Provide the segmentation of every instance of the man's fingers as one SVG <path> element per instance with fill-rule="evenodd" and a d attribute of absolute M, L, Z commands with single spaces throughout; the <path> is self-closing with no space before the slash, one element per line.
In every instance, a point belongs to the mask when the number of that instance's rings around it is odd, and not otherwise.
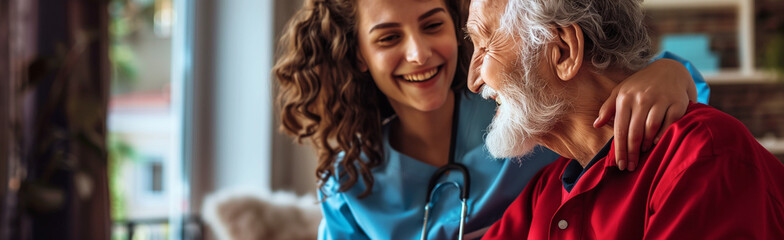
<path fill-rule="evenodd" d="M 626 169 L 626 164 L 628 159 L 627 152 L 627 139 L 629 127 L 629 123 L 631 116 L 631 104 L 628 98 L 623 99 L 618 99 L 616 107 L 615 119 L 614 124 L 614 133 L 615 137 L 614 141 L 615 145 L 616 160 L 618 167 L 622 171 Z"/>
<path fill-rule="evenodd" d="M 603 126 L 608 123 L 612 119 L 614 114 L 615 114 L 616 100 L 618 94 L 617 90 L 613 90 L 611 94 L 608 98 L 602 105 L 600 109 L 598 117 L 595 121 L 593 125 L 595 128 L 599 128 Z"/>

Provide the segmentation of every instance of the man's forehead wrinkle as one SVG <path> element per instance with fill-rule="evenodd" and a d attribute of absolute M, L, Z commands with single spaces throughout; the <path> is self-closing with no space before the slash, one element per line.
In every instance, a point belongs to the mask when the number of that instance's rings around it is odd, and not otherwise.
<path fill-rule="evenodd" d="M 508 0 L 483 0 L 475 1 L 477 5 L 474 6 L 479 14 L 472 18 L 468 18 L 470 23 L 473 19 L 475 26 L 482 28 L 475 30 L 480 30 L 482 34 L 484 34 L 488 37 L 497 30 L 500 26 L 500 18 L 502 17 L 506 7 Z"/>
<path fill-rule="evenodd" d="M 468 34 L 473 37 L 486 37 L 489 33 L 484 25 L 481 21 L 475 20 L 469 20 L 466 25 L 466 29 Z"/>
<path fill-rule="evenodd" d="M 501 8 L 496 10 L 506 10 L 506 5 L 510 2 L 508 1 L 513 1 L 511 0 L 490 0 L 491 7 L 496 8 Z"/>
<path fill-rule="evenodd" d="M 500 20 L 501 14 L 502 16 L 506 9 L 507 4 L 511 0 L 488 0 L 487 7 L 485 8 L 491 10 L 486 12 L 489 13 L 493 13 L 491 14 L 495 16 L 493 17 L 498 17 Z"/>
<path fill-rule="evenodd" d="M 491 34 L 489 30 L 496 21 L 494 21 L 494 16 L 492 16 L 492 9 L 488 9 L 488 0 L 480 0 L 472 2 L 472 10 L 471 15 L 468 19 L 466 25 L 469 35 L 474 35 L 478 36 L 487 37 Z"/>

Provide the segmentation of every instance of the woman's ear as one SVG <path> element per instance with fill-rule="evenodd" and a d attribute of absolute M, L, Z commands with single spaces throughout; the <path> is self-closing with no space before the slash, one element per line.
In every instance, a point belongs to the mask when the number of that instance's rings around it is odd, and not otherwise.
<path fill-rule="evenodd" d="M 561 80 L 568 81 L 575 77 L 580 70 L 584 55 L 584 40 L 581 28 L 576 24 L 555 28 L 556 36 L 550 48 L 550 59 L 556 74 Z"/>
<path fill-rule="evenodd" d="M 358 50 L 357 55 L 357 66 L 358 66 L 360 71 L 362 72 L 366 72 L 369 70 L 365 60 L 364 59 L 361 53 Z"/>

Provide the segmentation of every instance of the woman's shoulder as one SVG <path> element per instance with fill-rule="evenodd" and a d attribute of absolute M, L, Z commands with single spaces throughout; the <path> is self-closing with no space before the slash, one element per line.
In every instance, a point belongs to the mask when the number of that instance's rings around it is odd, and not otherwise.
<path fill-rule="evenodd" d="M 351 188 L 344 192 L 340 192 L 340 187 L 348 181 L 350 177 L 346 173 L 346 168 L 343 163 L 345 161 L 346 153 L 341 151 L 336 156 L 332 176 L 324 180 L 321 190 L 324 194 L 329 195 L 348 193 L 354 193 L 359 194 L 363 192 L 365 188 L 365 185 L 361 178 L 361 174 L 357 174 L 357 178 L 356 181 Z M 389 160 L 384 156 L 380 165 L 370 170 L 375 180 L 375 178 L 379 171 L 383 171 L 385 165 Z M 355 161 L 353 165 L 357 171 L 360 169 L 360 162 L 367 162 L 368 158 L 364 153 L 360 153 L 359 161 Z"/>
<path fill-rule="evenodd" d="M 362 180 L 358 178 L 354 185 L 345 191 L 341 191 L 341 186 L 345 184 L 349 180 L 347 175 L 340 176 L 344 171 L 344 167 L 335 167 L 333 175 L 323 181 L 321 187 L 317 189 L 321 198 L 331 198 L 338 197 L 342 199 L 341 195 L 351 194 L 356 195 L 361 193 L 364 188 L 364 184 Z"/>

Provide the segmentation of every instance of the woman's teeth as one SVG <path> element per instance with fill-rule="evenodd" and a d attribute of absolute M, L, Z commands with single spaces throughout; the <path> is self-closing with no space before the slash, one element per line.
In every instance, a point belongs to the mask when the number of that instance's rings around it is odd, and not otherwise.
<path fill-rule="evenodd" d="M 425 72 L 421 73 L 411 74 L 402 75 L 402 78 L 408 81 L 418 82 L 425 81 L 430 79 L 438 73 L 438 68 L 433 68 L 432 70 Z"/>

